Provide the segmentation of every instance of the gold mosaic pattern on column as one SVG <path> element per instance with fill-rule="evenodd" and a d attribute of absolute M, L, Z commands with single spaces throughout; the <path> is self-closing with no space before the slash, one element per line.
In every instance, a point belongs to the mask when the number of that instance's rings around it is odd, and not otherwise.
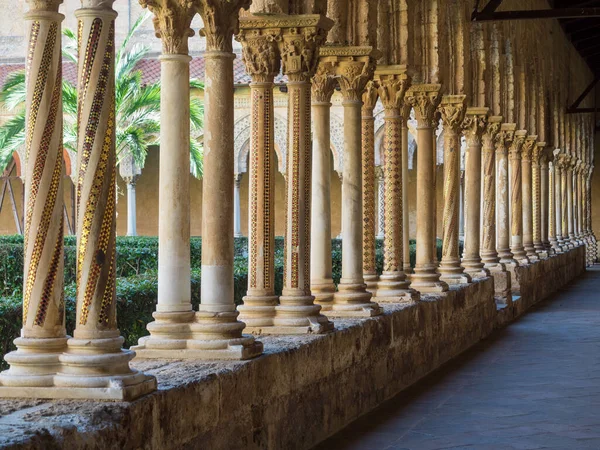
<path fill-rule="evenodd" d="M 112 325 L 109 319 L 115 315 L 110 314 L 110 310 L 115 298 L 116 292 L 116 281 L 115 277 L 116 263 L 115 228 L 115 221 L 116 179 L 116 165 L 112 164 L 107 206 L 105 212 L 104 219 L 101 230 L 99 246 L 102 245 L 97 251 L 103 251 L 105 256 L 110 251 L 110 259 L 107 278 L 100 306 L 100 310 L 98 318 L 99 324 L 106 326 Z"/>
<path fill-rule="evenodd" d="M 385 193 L 384 234 L 384 259 L 383 268 L 384 272 L 397 272 L 403 270 L 402 258 L 403 254 L 402 241 L 403 237 L 402 208 L 402 186 L 401 119 L 397 114 L 397 110 L 393 110 L 397 116 L 385 115 L 385 135 L 384 150 L 385 154 L 384 165 L 384 189 Z"/>
<path fill-rule="evenodd" d="M 541 153 L 544 149 L 539 144 L 533 149 L 532 160 L 532 205 L 533 243 L 541 243 L 541 228 L 540 224 L 541 218 L 541 202 L 540 179 L 541 157 Z"/>
<path fill-rule="evenodd" d="M 307 296 L 310 292 L 310 252 L 311 220 L 311 209 L 310 205 L 311 197 L 311 180 L 312 158 L 312 143 L 310 138 L 311 134 L 311 108 L 307 107 L 311 101 L 311 95 L 310 88 L 303 90 L 304 96 L 305 113 L 304 146 L 304 187 L 304 243 L 304 272 L 303 276 L 304 282 L 304 291 Z"/>
<path fill-rule="evenodd" d="M 374 126 L 373 109 L 363 105 L 362 126 L 362 177 L 363 189 L 362 193 L 363 199 L 363 273 L 376 273 L 375 254 L 375 178 L 374 153 Z M 369 95 L 365 92 L 364 96 Z"/>
<path fill-rule="evenodd" d="M 555 182 L 555 174 L 554 163 L 552 168 L 548 170 L 548 237 L 551 241 L 556 239 L 555 222 Z"/>
<path fill-rule="evenodd" d="M 114 21 L 111 21 L 97 85 L 87 123 L 83 144 L 78 183 L 79 190 L 83 187 L 85 179 L 93 179 L 88 197 L 83 199 L 81 193 L 77 201 L 85 208 L 79 218 L 81 234 L 78 249 L 77 284 L 78 300 L 80 300 L 82 292 L 80 324 L 86 325 L 91 306 L 97 296 L 102 295 L 99 300 L 99 320 L 106 321 L 102 313 L 108 306 L 102 303 L 106 297 L 105 292 L 114 282 L 110 277 L 110 267 L 104 280 L 100 279 L 102 269 L 110 264 L 114 250 L 115 219 L 114 173 L 114 136 L 115 118 L 114 103 L 110 108 L 105 130 L 103 136 L 97 136 L 97 131 L 100 126 L 100 119 L 104 106 L 104 99 L 114 95 L 108 81 L 112 76 L 114 57 Z M 97 166 L 93 168 L 88 166 L 96 138 L 103 139 Z M 99 202 L 104 190 L 108 190 L 108 197 L 104 210 L 100 209 Z M 94 238 L 91 234 L 94 222 L 100 221 L 99 235 Z M 85 267 L 87 251 L 93 251 L 94 257 L 89 267 Z M 87 269 L 88 277 L 84 288 L 81 284 L 82 274 Z M 96 55 L 91 55 L 89 62 L 92 66 Z M 94 39 L 94 35 L 90 32 L 90 39 Z M 97 285 L 105 282 L 104 286 Z"/>
<path fill-rule="evenodd" d="M 299 180 L 300 137 L 300 93 L 297 88 L 293 90 L 292 98 L 293 118 L 293 142 L 291 148 L 291 154 L 288 155 L 290 163 L 290 169 L 288 175 L 291 179 L 292 190 L 291 191 L 292 198 L 291 213 L 291 269 L 291 288 L 298 288 L 298 272 L 299 230 L 299 219 L 298 215 L 299 209 L 299 190 L 298 186 Z"/>
<path fill-rule="evenodd" d="M 561 224 L 562 234 L 564 238 L 568 238 L 568 225 L 567 186 L 567 172 L 565 159 L 563 154 L 560 162 L 561 166 L 561 200 L 562 205 L 561 212 L 562 212 L 561 219 Z"/>
<path fill-rule="evenodd" d="M 33 135 L 36 122 L 28 122 L 27 129 L 27 134 L 31 136 L 28 144 L 35 154 L 29 155 L 33 162 L 33 167 L 30 178 L 27 182 L 28 192 L 25 219 L 25 260 L 30 261 L 25 269 L 26 273 L 24 282 L 23 303 L 23 322 L 26 323 L 32 294 L 37 279 L 40 262 L 50 229 L 62 175 L 62 152 L 58 147 L 51 148 L 52 139 L 55 134 L 56 125 L 62 119 L 57 116 L 60 105 L 62 84 L 62 73 L 60 59 L 57 66 L 50 104 L 41 138 L 37 144 L 33 146 Z M 49 34 L 53 35 L 46 42 L 35 85 L 37 89 L 41 79 L 40 93 L 47 85 L 52 56 L 55 51 L 57 24 L 53 23 L 50 27 Z M 53 157 L 57 159 L 50 180 L 50 184 L 46 192 L 40 192 L 40 188 L 48 160 Z M 31 227 L 36 205 L 43 205 L 40 219 L 33 231 Z M 29 106 L 30 116 L 37 116 L 40 105 L 40 101 L 32 101 Z M 34 241 L 33 248 L 29 250 L 30 234 L 35 233 L 31 237 Z M 29 159 L 26 164 L 31 165 Z M 59 233 L 62 237 L 62 228 Z M 44 303 L 44 298 L 39 300 Z"/>
<path fill-rule="evenodd" d="M 520 149 L 520 145 L 517 144 L 512 146 L 509 152 L 509 157 L 511 164 L 512 176 L 511 180 L 512 184 L 511 201 L 511 232 L 513 236 L 522 236 L 522 187 L 521 183 L 522 177 L 521 170 L 522 172 Z"/>
<path fill-rule="evenodd" d="M 258 226 L 258 188 L 259 176 L 258 172 L 259 158 L 259 130 L 251 130 L 250 167 L 250 184 L 251 188 L 250 197 L 250 219 L 249 242 L 250 251 L 249 260 L 249 288 L 256 288 L 257 284 L 257 262 L 258 252 L 257 248 L 258 244 L 257 240 Z M 251 88 L 251 93 L 252 121 L 251 128 L 259 125 L 259 117 L 261 92 L 255 88 Z"/>

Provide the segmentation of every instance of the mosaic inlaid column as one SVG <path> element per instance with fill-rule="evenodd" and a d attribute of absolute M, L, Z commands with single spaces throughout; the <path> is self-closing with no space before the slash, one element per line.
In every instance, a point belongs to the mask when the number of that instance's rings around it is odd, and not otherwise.
<path fill-rule="evenodd" d="M 162 40 L 161 71 L 161 117 L 159 183 L 159 217 L 158 300 L 156 310 L 153 314 L 155 321 L 146 325 L 151 335 L 140 339 L 138 346 L 134 347 L 139 357 L 149 357 L 172 356 L 174 350 L 186 350 L 187 340 L 191 338 L 190 326 L 195 316 L 191 303 L 190 232 L 190 192 L 189 177 L 181 175 L 190 172 L 189 148 L 190 144 L 190 78 L 189 65 L 191 58 L 188 54 L 188 38 L 194 34 L 190 27 L 192 19 L 196 12 L 194 8 L 171 8 L 164 2 L 143 4 L 155 14 L 155 32 Z M 171 12 L 176 21 L 171 23 Z"/>
<path fill-rule="evenodd" d="M 202 236 L 200 305 L 191 329 L 192 339 L 189 346 L 197 351 L 199 358 L 248 359 L 262 354 L 262 343 L 255 341 L 253 337 L 242 334 L 246 324 L 238 320 L 239 313 L 234 302 L 234 238 L 233 234 L 234 208 L 234 140 L 233 61 L 235 56 L 232 50 L 233 33 L 238 27 L 239 8 L 247 8 L 251 2 L 247 0 L 218 1 L 212 0 L 200 0 L 199 11 L 205 27 L 203 33 L 206 38 L 205 67 L 204 164 L 202 198 Z"/>
<path fill-rule="evenodd" d="M 35 397 L 40 395 L 38 388 L 53 387 L 55 373 L 59 370 L 59 356 L 66 346 L 65 315 L 63 284 L 63 198 L 62 115 L 61 24 L 65 16 L 57 12 L 62 0 L 46 1 L 29 1 L 29 10 L 25 15 L 29 44 L 26 62 L 26 100 L 25 145 L 26 159 L 24 188 L 25 192 L 25 211 L 23 297 L 23 321 L 20 336 L 14 342 L 18 349 L 5 355 L 5 360 L 10 366 L 9 370 L 0 373 L 0 397 L 9 396 Z"/>
<path fill-rule="evenodd" d="M 561 251 L 557 238 L 557 225 L 556 192 L 556 164 L 552 156 L 554 155 L 548 157 L 552 158 L 548 163 L 548 238 L 552 253 L 558 253 Z"/>
<path fill-rule="evenodd" d="M 460 189 L 461 179 L 460 167 L 461 137 L 462 124 L 466 110 L 465 101 L 466 95 L 454 95 L 450 96 L 443 96 L 439 109 L 444 131 L 444 163 L 443 186 L 444 199 L 443 216 L 443 238 L 442 257 L 439 267 L 440 279 L 449 284 L 470 283 L 472 278 L 465 273 L 461 263 L 459 252 L 460 203 L 461 197 Z"/>
<path fill-rule="evenodd" d="M 496 138 L 497 192 L 497 249 L 501 264 L 509 265 L 518 265 L 510 248 L 511 227 L 510 220 L 510 210 L 511 208 L 509 190 L 508 149 L 512 146 L 516 129 L 516 124 L 512 123 L 505 123 L 501 125 L 500 131 Z"/>
<path fill-rule="evenodd" d="M 243 48 L 242 56 L 246 71 L 251 76 L 250 92 L 251 126 L 250 132 L 249 185 L 248 270 L 248 289 L 242 305 L 238 306 L 239 319 L 249 327 L 272 326 L 278 301 L 275 291 L 275 280 L 274 257 L 275 252 L 274 209 L 274 183 L 276 166 L 274 144 L 274 109 L 273 96 L 274 78 L 281 68 L 276 41 L 279 32 L 272 30 L 264 31 L 260 28 L 251 28 L 242 20 L 241 29 L 237 37 Z"/>
<path fill-rule="evenodd" d="M 384 237 L 385 224 L 384 222 L 385 200 L 384 202 L 385 194 L 384 187 L 383 166 L 375 166 L 375 175 L 377 182 L 377 232 L 376 239 L 383 239 Z"/>
<path fill-rule="evenodd" d="M 542 211 L 541 162 L 542 157 L 546 146 L 546 142 L 538 142 L 533 149 L 532 154 L 532 163 L 531 167 L 532 173 L 532 221 L 533 245 L 538 258 L 547 258 L 547 253 L 542 241 Z"/>
<path fill-rule="evenodd" d="M 582 161 L 578 159 L 574 171 L 575 197 L 576 220 L 575 227 L 576 239 L 581 246 L 583 244 L 582 223 L 582 207 L 583 205 L 581 193 L 581 177 Z"/>
<path fill-rule="evenodd" d="M 539 259 L 534 247 L 533 230 L 533 209 L 532 162 L 533 151 L 536 146 L 537 135 L 528 135 L 523 145 L 521 158 L 522 172 L 521 186 L 522 190 L 523 226 L 523 246 L 527 256 L 530 261 L 535 261 Z"/>
<path fill-rule="evenodd" d="M 76 322 L 73 338 L 69 339 L 67 350 L 60 356 L 61 366 L 54 385 L 65 388 L 65 396 L 92 398 L 130 400 L 156 389 L 156 379 L 130 368 L 129 361 L 135 356 L 135 352 L 122 349 L 123 340 L 117 327 L 116 305 L 116 174 L 115 129 L 115 19 L 117 14 L 112 8 L 112 0 L 91 0 L 82 2 L 83 9 L 77 10 L 79 45 L 81 55 L 78 66 L 78 118 L 80 126 L 78 132 L 77 225 L 77 260 L 76 281 L 77 285 Z"/>
<path fill-rule="evenodd" d="M 466 141 L 465 174 L 465 241 L 462 262 L 465 272 L 475 278 L 489 276 L 489 271 L 485 269 L 480 254 L 480 224 L 481 202 L 482 137 L 487 127 L 489 108 L 482 107 L 468 107 L 463 124 L 463 131 Z"/>
<path fill-rule="evenodd" d="M 566 250 L 565 241 L 563 233 L 563 230 L 566 230 L 566 211 L 562 211 L 567 207 L 563 207 L 563 201 L 567 199 L 563 195 L 563 174 L 564 166 L 560 149 L 556 149 L 554 153 L 555 179 L 555 195 L 556 217 L 556 228 L 557 242 L 561 252 Z"/>
<path fill-rule="evenodd" d="M 569 247 L 572 248 L 576 245 L 574 231 L 574 217 L 573 194 L 573 170 L 575 163 L 575 157 L 569 154 L 566 159 L 565 170 L 563 173 L 563 177 L 565 177 L 566 189 L 566 198 L 567 220 L 567 228 Z"/>
<path fill-rule="evenodd" d="M 523 245 L 523 204 L 522 185 L 522 160 L 521 162 L 522 151 L 527 135 L 526 130 L 519 130 L 515 132 L 515 136 L 509 151 L 509 155 L 511 175 L 511 251 L 516 259 L 519 263 L 528 264 L 529 260 Z"/>
<path fill-rule="evenodd" d="M 552 254 L 552 252 L 549 237 L 549 171 L 548 156 L 549 148 L 546 146 L 541 153 L 540 160 L 540 184 L 539 188 L 540 196 L 540 217 L 539 222 L 540 234 L 540 238 L 542 246 L 542 251 L 548 256 Z"/>
<path fill-rule="evenodd" d="M 377 292 L 377 285 L 379 278 L 377 274 L 375 257 L 376 243 L 375 172 L 375 154 L 374 150 L 375 142 L 375 129 L 373 111 L 378 98 L 377 87 L 371 79 L 367 84 L 363 94 L 361 146 L 362 150 L 362 176 L 363 224 L 363 275 L 367 290 L 375 296 Z"/>
<path fill-rule="evenodd" d="M 377 299 L 383 301 L 398 301 L 402 300 L 411 301 L 414 293 L 409 288 L 409 283 L 403 270 L 403 215 L 402 192 L 403 185 L 402 174 L 402 125 L 403 119 L 400 115 L 405 93 L 410 81 L 404 66 L 379 66 L 375 75 L 380 97 L 384 108 L 384 180 L 385 200 L 384 221 L 385 225 L 383 270 L 378 284 Z"/>
<path fill-rule="evenodd" d="M 375 53 L 371 47 L 343 47 L 329 49 L 327 54 L 321 53 L 322 58 L 325 55 L 336 61 L 336 71 L 343 99 L 344 117 L 344 158 L 342 196 L 342 274 L 334 300 L 333 314 L 340 316 L 372 316 L 381 314 L 381 308 L 371 300 L 372 294 L 367 291 L 363 276 L 363 222 L 357 218 L 363 218 L 361 135 L 361 118 L 362 96 L 367 83 L 373 76 L 374 62 L 373 57 Z"/>
<path fill-rule="evenodd" d="M 405 102 L 401 109 L 402 125 L 402 209 L 403 215 L 402 219 L 403 239 L 403 269 L 406 274 L 412 274 L 413 270 L 411 266 L 410 257 L 410 230 L 409 213 L 408 190 L 409 175 L 408 168 L 408 141 L 409 131 L 407 123 L 410 117 L 411 106 Z"/>
<path fill-rule="evenodd" d="M 311 291 L 315 298 L 315 302 L 321 305 L 323 310 L 330 309 L 336 287 L 332 279 L 331 230 L 331 175 L 330 120 L 331 98 L 337 83 L 333 76 L 330 65 L 323 64 L 318 67 L 317 72 L 312 81 L 312 108 L 314 132 L 313 140 L 312 173 L 311 254 Z"/>
<path fill-rule="evenodd" d="M 502 122 L 502 116 L 491 116 L 488 120 L 488 124 L 482 137 L 483 171 L 483 218 L 481 258 L 485 268 L 493 272 L 505 272 L 506 268 L 500 261 L 496 246 L 496 171 L 495 142 L 501 128 Z"/>
<path fill-rule="evenodd" d="M 433 225 L 433 209 L 435 205 L 435 194 L 432 190 L 434 172 L 433 155 L 433 148 L 435 128 L 437 124 L 435 117 L 436 109 L 441 99 L 439 84 L 413 85 L 406 93 L 406 100 L 414 109 L 417 122 L 417 145 L 419 150 L 417 154 L 417 237 L 416 262 L 414 273 L 411 277 L 411 287 L 423 293 L 440 293 L 448 290 L 448 284 L 440 280 L 440 275 L 437 271 L 437 266 L 433 252 L 434 247 L 432 243 L 435 239 L 435 231 Z"/>
<path fill-rule="evenodd" d="M 332 26 L 332 22 L 322 16 L 287 16 L 279 21 L 284 28 L 282 38 L 278 41 L 282 62 L 283 72 L 288 78 L 288 144 L 286 190 L 286 225 L 284 253 L 284 272 L 283 289 L 279 304 L 276 308 L 275 326 L 273 332 L 294 333 L 323 333 L 333 330 L 333 324 L 321 313 L 321 306 L 314 303 L 314 298 L 311 294 L 310 277 L 311 237 L 311 177 L 312 155 L 311 130 L 311 80 L 317 65 L 319 48 L 325 40 L 326 31 Z M 305 26 L 297 27 L 301 18 Z"/>

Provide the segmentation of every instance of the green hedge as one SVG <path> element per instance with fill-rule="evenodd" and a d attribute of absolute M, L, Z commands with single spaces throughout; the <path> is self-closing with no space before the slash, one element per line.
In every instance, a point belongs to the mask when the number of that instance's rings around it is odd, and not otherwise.
<path fill-rule="evenodd" d="M 135 344 L 139 338 L 147 334 L 146 324 L 151 321 L 157 298 L 158 241 L 157 237 L 117 237 L 117 314 L 119 327 L 127 346 Z M 0 369 L 7 367 L 1 359 L 5 352 L 14 350 L 13 339 L 19 335 L 22 321 L 22 307 L 21 302 L 23 278 L 23 236 L 0 236 L 0 260 L 4 261 L 0 269 Z M 65 287 L 66 321 L 67 330 L 71 332 L 75 326 L 75 282 L 76 242 L 74 236 L 67 236 L 65 240 Z M 247 238 L 236 238 L 235 243 L 234 278 L 235 304 L 241 304 L 247 289 Z M 197 309 L 200 299 L 201 257 L 201 238 L 191 238 L 191 279 L 192 305 Z M 283 282 L 283 238 L 277 237 L 275 244 L 275 289 L 277 295 L 281 293 Z M 342 247 L 340 240 L 333 239 L 332 246 L 333 280 L 337 284 L 341 276 Z M 383 262 L 382 242 L 377 240 L 376 251 L 377 272 L 381 273 Z M 411 265 L 414 266 L 415 250 L 415 241 L 411 239 L 410 246 Z M 441 241 L 438 239 L 438 257 L 441 258 Z"/>

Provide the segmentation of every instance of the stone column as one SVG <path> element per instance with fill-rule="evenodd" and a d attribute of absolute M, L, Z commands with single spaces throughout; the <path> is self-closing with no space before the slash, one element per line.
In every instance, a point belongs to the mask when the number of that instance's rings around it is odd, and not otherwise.
<path fill-rule="evenodd" d="M 549 236 L 549 221 L 550 217 L 549 204 L 549 174 L 548 153 L 549 149 L 545 148 L 541 154 L 540 163 L 540 220 L 539 224 L 540 228 L 540 236 L 543 252 L 545 252 L 549 257 L 552 253 Z"/>
<path fill-rule="evenodd" d="M 470 275 L 466 274 L 461 264 L 459 252 L 459 243 L 461 184 L 460 162 L 461 142 L 461 130 L 466 110 L 465 103 L 466 95 L 449 95 L 443 97 L 439 109 L 444 130 L 444 163 L 443 186 L 444 198 L 443 219 L 443 239 L 442 258 L 440 263 L 439 270 L 441 280 L 449 284 L 470 283 L 471 279 Z"/>
<path fill-rule="evenodd" d="M 460 170 L 460 189 L 459 212 L 459 241 L 462 241 L 464 244 L 464 182 L 465 174 L 464 170 Z"/>
<path fill-rule="evenodd" d="M 375 174 L 377 182 L 377 190 L 378 194 L 377 199 L 377 232 L 376 239 L 384 239 L 384 218 L 385 206 L 384 195 L 385 197 L 383 170 L 383 166 L 376 166 L 375 170 Z"/>
<path fill-rule="evenodd" d="M 404 66 L 382 66 L 377 69 L 375 77 L 384 109 L 384 179 L 385 201 L 384 220 L 385 226 L 383 271 L 378 284 L 377 299 L 383 301 L 395 301 L 402 300 L 411 301 L 414 292 L 409 289 L 409 284 L 403 269 L 403 240 L 402 219 L 403 215 L 402 192 L 403 185 L 402 174 L 402 125 L 403 119 L 400 115 L 405 93 L 410 81 Z"/>
<path fill-rule="evenodd" d="M 278 43 L 283 65 L 283 72 L 288 78 L 288 144 L 286 190 L 286 222 L 283 289 L 279 305 L 276 310 L 273 332 L 294 333 L 323 333 L 333 330 L 333 323 L 320 313 L 322 306 L 314 304 L 314 298 L 311 294 L 310 279 L 311 185 L 312 146 L 311 139 L 311 80 L 317 65 L 320 45 L 325 41 L 326 31 L 332 26 L 332 22 L 322 16 L 287 16 L 279 21 L 282 27 L 282 36 Z M 297 27 L 300 22 L 303 26 Z"/>
<path fill-rule="evenodd" d="M 482 137 L 487 127 L 489 108 L 475 107 L 469 107 L 466 112 L 463 127 L 467 145 L 465 163 L 465 242 L 462 263 L 466 273 L 476 278 L 489 276 L 489 271 L 485 268 L 480 256 L 480 224 L 481 202 L 481 179 Z"/>
<path fill-rule="evenodd" d="M 557 175 L 556 163 L 553 158 L 549 161 L 548 184 L 548 239 L 553 253 L 560 253 L 560 246 L 558 245 L 557 234 L 557 209 L 556 205 L 557 201 L 556 179 Z"/>
<path fill-rule="evenodd" d="M 206 38 L 205 67 L 205 101 L 204 167 L 202 204 L 204 212 L 202 216 L 201 303 L 191 328 L 192 338 L 189 346 L 196 350 L 199 358 L 248 359 L 262 354 L 262 343 L 255 341 L 253 337 L 241 334 L 246 325 L 239 320 L 234 300 L 234 241 L 233 232 L 234 158 L 233 141 L 234 137 L 233 66 L 232 37 L 239 24 L 238 16 L 240 8 L 248 8 L 249 0 L 200 0 L 199 8 L 205 27 L 203 33 Z"/>
<path fill-rule="evenodd" d="M 523 145 L 521 158 L 522 170 L 522 174 L 521 185 L 522 189 L 523 227 L 523 247 L 530 262 L 535 261 L 539 259 L 534 247 L 533 230 L 533 203 L 532 199 L 533 195 L 532 178 L 532 160 L 533 150 L 536 146 L 537 135 L 528 135 Z"/>
<path fill-rule="evenodd" d="M 483 168 L 483 232 L 481 256 L 484 267 L 492 272 L 505 272 L 506 268 L 500 261 L 496 247 L 496 173 L 495 142 L 502 125 L 502 116 L 491 116 L 488 120 L 488 124 L 482 138 Z"/>
<path fill-rule="evenodd" d="M 59 355 L 65 348 L 67 340 L 66 336 L 63 291 L 63 212 L 62 101 L 61 26 L 64 16 L 58 12 L 62 0 L 33 1 L 29 0 L 29 10 L 25 15 L 29 44 L 26 65 L 26 153 L 24 185 L 25 197 L 24 234 L 23 315 L 21 334 L 14 342 L 18 350 L 5 354 L 5 360 L 10 366 L 9 370 L 0 373 L 0 397 L 11 396 L 34 397 L 41 396 L 40 388 L 53 387 L 55 374 L 59 369 Z"/>
<path fill-rule="evenodd" d="M 274 242 L 274 183 L 276 166 L 275 161 L 274 141 L 273 82 L 280 69 L 280 62 L 276 40 L 280 32 L 251 26 L 248 21 L 241 20 L 241 30 L 236 38 L 242 43 L 243 50 L 242 54 L 247 73 L 251 76 L 250 91 L 251 124 L 249 178 L 249 185 L 248 276 L 248 290 L 243 300 L 244 304 L 239 306 L 240 320 L 253 330 L 257 327 L 268 327 L 273 326 L 278 297 L 275 295 Z"/>
<path fill-rule="evenodd" d="M 410 117 L 411 106 L 405 102 L 401 109 L 402 125 L 402 209 L 403 215 L 402 219 L 403 239 L 403 269 L 406 274 L 412 274 L 413 272 L 410 261 L 410 232 L 409 213 L 408 190 L 409 173 L 408 170 L 408 138 L 409 132 L 407 122 Z"/>
<path fill-rule="evenodd" d="M 338 289 L 334 296 L 334 304 L 333 313 L 338 316 L 371 316 L 381 314 L 381 310 L 377 304 L 371 301 L 372 294 L 367 291 L 363 276 L 363 227 L 361 221 L 356 219 L 363 217 L 362 189 L 361 132 L 361 116 L 362 96 L 366 85 L 373 75 L 375 51 L 370 47 L 336 47 L 320 53 L 335 62 L 336 72 L 343 96 L 344 118 L 344 138 L 345 142 L 342 195 L 342 274 Z"/>
<path fill-rule="evenodd" d="M 575 163 L 575 159 L 573 155 L 569 155 L 566 160 L 566 168 L 564 176 L 566 177 L 566 194 L 567 216 L 567 228 L 568 232 L 569 248 L 574 248 L 576 243 L 575 241 L 574 226 L 574 215 L 573 192 L 573 171 Z"/>
<path fill-rule="evenodd" d="M 241 211 L 240 192 L 240 188 L 243 175 L 242 172 L 238 174 L 234 174 L 234 237 L 243 237 L 241 230 Z"/>
<path fill-rule="evenodd" d="M 126 182 L 127 190 L 127 236 L 137 236 L 136 209 L 136 187 L 137 177 L 127 177 L 124 181 Z"/>
<path fill-rule="evenodd" d="M 529 264 L 529 260 L 523 245 L 523 208 L 522 204 L 523 200 L 522 189 L 522 167 L 521 154 L 527 135 L 526 130 L 517 130 L 512 145 L 509 150 L 509 155 L 512 181 L 511 186 L 511 251 L 518 262 L 524 264 Z"/>
<path fill-rule="evenodd" d="M 532 163 L 531 167 L 532 181 L 532 231 L 533 245 L 538 258 L 547 258 L 547 254 L 544 246 L 542 242 L 542 207 L 541 203 L 542 199 L 541 186 L 541 160 L 546 144 L 545 142 L 538 142 L 534 147 L 532 153 Z"/>
<path fill-rule="evenodd" d="M 161 71 L 161 116 L 159 184 L 159 250 L 158 273 L 158 301 L 156 310 L 153 314 L 155 321 L 146 325 L 151 335 L 140 339 L 138 346 L 134 347 L 139 357 L 169 357 L 172 351 L 185 349 L 191 336 L 190 325 L 194 319 L 191 301 L 190 249 L 190 197 L 189 178 L 190 114 L 189 109 L 190 87 L 188 38 L 194 34 L 190 27 L 191 21 L 196 12 L 195 8 L 175 7 L 163 1 L 154 3 L 141 3 L 156 15 L 154 22 L 156 35 L 162 40 Z"/>
<path fill-rule="evenodd" d="M 433 209 L 435 205 L 435 194 L 432 190 L 434 172 L 433 153 L 434 132 L 437 123 L 435 119 L 436 109 L 441 99 L 440 92 L 441 86 L 437 84 L 413 85 L 407 92 L 406 101 L 414 108 L 417 121 L 417 144 L 418 148 L 417 157 L 417 244 L 416 265 L 411 279 L 413 288 L 424 293 L 440 293 L 448 290 L 448 284 L 440 280 L 440 275 L 437 271 L 437 266 L 433 252 L 435 236 L 435 231 L 433 225 Z"/>
<path fill-rule="evenodd" d="M 320 304 L 323 309 L 330 309 L 336 287 L 332 279 L 331 232 L 331 177 L 330 118 L 331 98 L 337 83 L 334 79 L 331 66 L 327 64 L 320 64 L 312 81 L 312 108 L 314 129 L 313 144 L 312 173 L 312 203 L 311 226 L 311 291 L 315 298 L 315 303 Z"/>
<path fill-rule="evenodd" d="M 375 256 L 376 244 L 375 240 L 376 236 L 375 182 L 374 127 L 374 120 L 373 111 L 378 97 L 377 88 L 372 80 L 367 83 L 363 96 L 361 144 L 362 150 L 362 173 L 363 229 L 363 275 L 367 290 L 376 296 L 377 290 L 377 285 L 379 278 L 377 274 Z"/>
<path fill-rule="evenodd" d="M 586 202 L 588 206 L 587 211 L 587 221 L 589 233 L 589 238 L 591 242 L 592 248 L 590 254 L 590 259 L 589 263 L 592 264 L 596 262 L 598 258 L 597 257 L 598 246 L 596 237 L 592 227 L 592 193 L 591 186 L 594 167 L 593 165 L 588 165 L 588 171 L 586 174 L 586 184 L 587 202 Z"/>
<path fill-rule="evenodd" d="M 117 327 L 116 306 L 116 209 L 115 92 L 115 12 L 112 8 L 112 0 L 83 0 L 81 9 L 76 11 L 80 44 L 84 57 L 79 59 L 78 72 L 79 99 L 78 112 L 80 126 L 78 136 L 77 221 L 77 278 L 76 326 L 72 337 L 68 342 L 68 349 L 60 356 L 61 366 L 54 385 L 64 388 L 64 396 L 72 397 L 130 400 L 156 389 L 156 379 L 131 369 L 128 362 L 135 357 L 135 352 L 122 349 L 123 340 Z"/>
<path fill-rule="evenodd" d="M 512 146 L 515 136 L 516 124 L 512 123 L 503 123 L 501 127 L 496 139 L 497 180 L 497 216 L 498 238 L 497 247 L 498 255 L 502 264 L 515 266 L 519 265 L 510 249 L 510 239 L 511 233 L 509 212 L 511 207 L 509 197 L 508 149 Z"/>
<path fill-rule="evenodd" d="M 563 201 L 567 199 L 563 195 L 563 174 L 564 166 L 560 149 L 556 149 L 554 152 L 555 180 L 555 195 L 556 217 L 556 228 L 557 242 L 561 252 L 566 250 L 563 232 L 566 228 L 566 217 L 563 205 Z"/>
<path fill-rule="evenodd" d="M 579 244 L 582 245 L 583 243 L 582 226 L 582 207 L 581 184 L 581 175 L 582 161 L 578 158 L 574 171 L 575 197 L 576 220 L 575 227 L 576 237 Z"/>

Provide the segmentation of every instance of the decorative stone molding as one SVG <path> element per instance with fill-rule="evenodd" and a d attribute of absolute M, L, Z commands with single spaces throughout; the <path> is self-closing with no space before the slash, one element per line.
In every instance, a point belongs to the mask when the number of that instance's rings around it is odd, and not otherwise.
<path fill-rule="evenodd" d="M 163 54 L 188 54 L 188 39 L 194 35 L 191 25 L 192 20 L 198 11 L 196 2 L 188 0 L 139 0 L 141 7 L 146 8 L 154 14 L 153 21 L 156 37 L 161 38 L 163 49 Z"/>
<path fill-rule="evenodd" d="M 278 50 L 277 40 L 279 36 L 277 30 L 265 29 L 252 29 L 244 28 L 246 22 L 240 21 L 240 32 L 236 35 L 236 39 L 242 44 L 242 58 L 247 72 L 251 77 L 253 82 L 272 83 L 275 77 L 280 72 L 280 60 Z"/>
<path fill-rule="evenodd" d="M 441 84 L 420 84 L 411 86 L 407 91 L 405 97 L 405 102 L 414 109 L 418 127 L 425 127 L 432 128 L 437 126 L 437 121 L 435 120 L 436 110 L 441 100 Z"/>

